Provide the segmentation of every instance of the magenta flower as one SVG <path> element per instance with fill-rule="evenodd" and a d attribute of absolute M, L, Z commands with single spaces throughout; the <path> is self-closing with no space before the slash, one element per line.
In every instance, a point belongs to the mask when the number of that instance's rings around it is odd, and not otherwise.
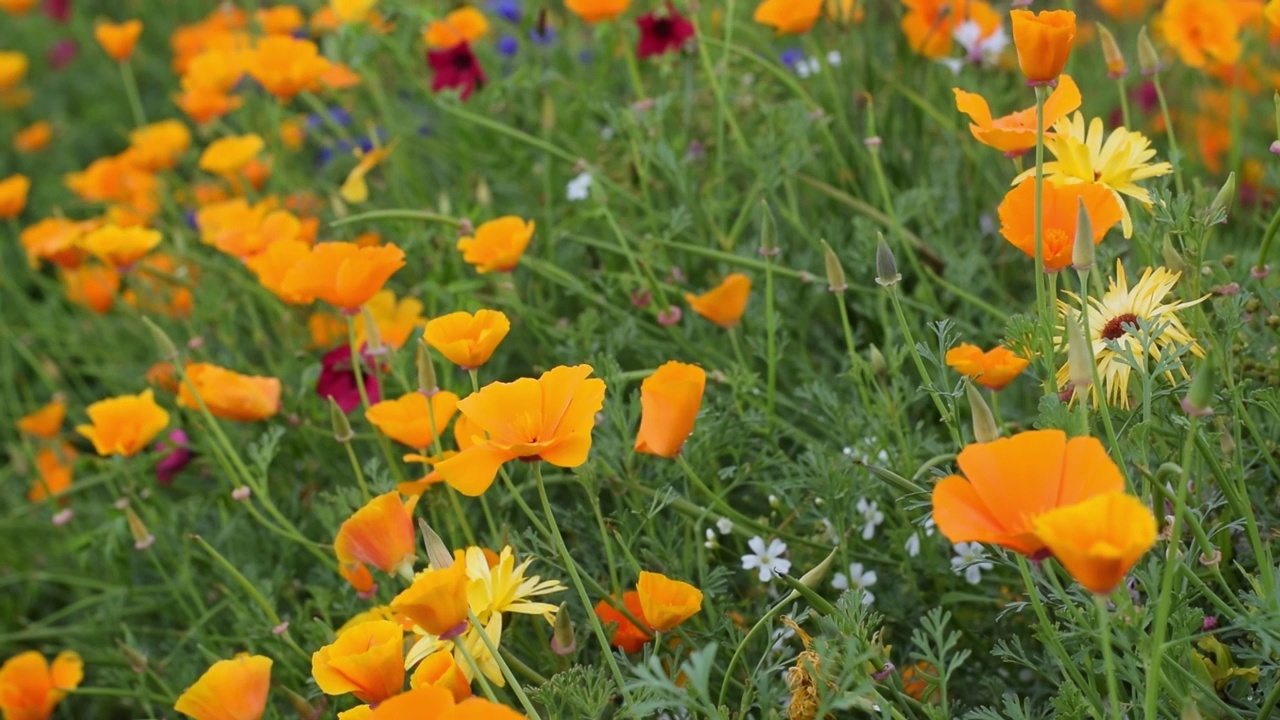
<path fill-rule="evenodd" d="M 488 79 L 468 43 L 463 42 L 445 50 L 433 50 L 427 52 L 427 61 L 433 72 L 432 90 L 437 93 L 445 89 L 459 89 L 463 100 L 467 99 L 475 89 L 483 87 Z"/>
<path fill-rule="evenodd" d="M 167 438 L 156 443 L 153 449 L 164 454 L 156 464 L 155 471 L 157 482 L 164 486 L 170 484 L 174 479 L 194 457 L 195 453 L 191 450 L 188 436 L 182 429 L 174 429 L 168 433 Z"/>
<path fill-rule="evenodd" d="M 636 55 L 641 59 L 678 51 L 695 35 L 695 29 L 692 23 L 677 10 L 672 3 L 668 0 L 665 14 L 650 13 L 636 19 L 641 35 Z"/>
<path fill-rule="evenodd" d="M 344 344 L 325 354 L 322 359 L 322 367 L 316 386 L 316 392 L 322 398 L 332 398 L 343 412 L 350 413 L 361 405 L 361 401 L 356 378 L 351 360 L 351 349 Z M 363 361 L 362 376 L 365 388 L 371 404 L 381 401 L 380 389 L 377 379 L 371 369 L 372 360 L 362 349 L 361 356 Z"/>

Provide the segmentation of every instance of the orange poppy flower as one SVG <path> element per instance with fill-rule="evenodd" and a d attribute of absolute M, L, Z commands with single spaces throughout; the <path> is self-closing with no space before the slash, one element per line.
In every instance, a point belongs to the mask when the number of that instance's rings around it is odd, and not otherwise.
<path fill-rule="evenodd" d="M 217 661 L 192 685 L 179 696 L 174 709 L 197 720 L 256 720 L 262 716 L 265 710 L 270 686 L 270 677 L 273 661 L 268 657 L 242 653 L 231 659 Z"/>
<path fill-rule="evenodd" d="M 447 568 L 434 568 L 418 573 L 411 585 L 392 600 L 391 608 L 394 612 L 407 617 L 430 635 L 453 637 L 465 630 L 469 611 L 467 588 L 468 582 L 466 563 L 456 562 Z"/>
<path fill-rule="evenodd" d="M 20 52 L 0 50 L 0 93 L 14 89 L 24 79 L 29 67 L 29 61 L 26 55 Z"/>
<path fill-rule="evenodd" d="M 1005 347 L 999 346 L 985 352 L 975 345 L 964 343 L 948 351 L 945 358 L 946 364 L 961 374 L 967 376 L 982 386 L 995 391 L 1000 391 L 1028 367 L 1029 361 L 1016 355 Z"/>
<path fill-rule="evenodd" d="M 246 259 L 245 263 L 249 270 L 254 273 L 262 286 L 270 291 L 283 301 L 290 304 L 308 304 L 314 300 L 314 295 L 296 286 L 286 286 L 285 282 L 292 270 L 310 256 L 312 247 L 299 240 L 282 240 L 271 244 L 263 251 Z"/>
<path fill-rule="evenodd" d="M 364 306 L 368 316 L 372 316 L 378 335 L 384 344 L 394 349 L 402 348 L 415 328 L 424 325 L 425 319 L 422 314 L 424 304 L 415 298 L 405 297 L 397 301 L 394 291 L 382 290 L 373 296 Z M 355 318 L 357 345 L 365 344 L 367 337 L 365 314 L 363 313 Z"/>
<path fill-rule="evenodd" d="M 435 468 L 451 486 L 468 496 L 479 496 L 492 484 L 499 467 L 510 460 L 541 460 L 563 468 L 576 468 L 586 461 L 591 446 L 595 415 L 603 405 L 605 385 L 602 380 L 588 377 L 594 370 L 588 365 L 554 367 L 537 379 L 523 378 L 510 383 L 494 383 L 458 402 L 458 410 L 488 434 L 488 438 L 439 463 Z"/>
<path fill-rule="evenodd" d="M 1034 532 L 1038 538 L 1078 582 L 1094 594 L 1108 595 L 1118 586 L 1135 563 L 1154 545 L 1157 534 L 1157 524 L 1152 511 L 1136 497 L 1116 490 L 1105 494 L 1099 494 L 1072 505 L 1060 507 L 1037 517 L 1034 522 Z"/>
<path fill-rule="evenodd" d="M 66 406 L 63 400 L 56 398 L 37 410 L 19 419 L 16 426 L 20 432 L 40 438 L 49 439 L 56 437 L 60 433 L 66 412 Z"/>
<path fill-rule="evenodd" d="M 25 14 L 35 7 L 37 0 L 0 0 L 0 9 L 6 13 L 15 16 Z"/>
<path fill-rule="evenodd" d="M 457 243 L 457 249 L 463 253 L 463 259 L 474 266 L 478 273 L 483 274 L 490 272 L 509 272 L 515 268 L 531 239 L 535 229 L 535 224 L 532 220 L 526 221 L 516 216 L 507 216 L 484 223 L 477 228 L 474 235 L 461 238 Z"/>
<path fill-rule="evenodd" d="M 7 720 L 44 720 L 51 717 L 57 705 L 67 694 L 79 686 L 83 678 L 83 662 L 77 653 L 70 651 L 59 652 L 51 665 L 38 651 L 27 651 L 8 658 L 0 668 L 0 711 Z"/>
<path fill-rule="evenodd" d="M 425 492 L 432 486 L 445 481 L 435 469 L 430 469 L 425 476 L 417 480 L 398 483 L 395 489 L 403 495 L 410 497 L 419 496 Z M 402 459 L 406 462 L 422 463 L 432 468 L 440 462 L 456 455 L 456 451 L 447 450 L 437 455 L 429 456 L 416 453 L 405 454 Z M 455 434 L 457 425 L 455 422 Z"/>
<path fill-rule="evenodd" d="M 444 19 L 431 22 L 423 32 L 424 42 L 431 48 L 451 48 L 463 42 L 472 43 L 484 36 L 489 31 L 489 25 L 483 13 L 472 7 L 464 6 L 447 14 Z"/>
<path fill-rule="evenodd" d="M 981 0 L 902 0 L 907 9 L 900 24 L 909 46 L 915 52 L 929 59 L 941 59 L 951 54 L 953 46 L 953 33 L 962 23 L 974 23 L 979 30 L 978 37 L 987 38 L 1001 26 L 1001 16 L 988 3 Z"/>
<path fill-rule="evenodd" d="M 23 229 L 20 235 L 20 240 L 26 254 L 29 265 L 34 268 L 38 267 L 41 259 L 65 268 L 74 268 L 80 266 L 85 254 L 79 247 L 79 240 L 83 234 L 93 227 L 93 223 L 72 221 L 64 218 L 54 217 L 41 220 Z"/>
<path fill-rule="evenodd" d="M 346 339 L 347 333 L 346 323 L 341 317 L 325 312 L 314 312 L 309 317 L 307 323 L 311 339 L 309 349 L 329 349 Z"/>
<path fill-rule="evenodd" d="M 320 82 L 327 88 L 331 90 L 341 90 L 359 86 L 363 80 L 360 74 L 356 72 L 348 66 L 340 63 L 331 62 L 328 68 L 320 78 Z"/>
<path fill-rule="evenodd" d="M 1011 11 L 1012 34 L 1021 71 L 1030 85 L 1050 84 L 1061 75 L 1071 51 L 1076 32 L 1076 17 L 1074 12 L 1062 10 L 1042 11 L 1038 13 L 1019 9 Z"/>
<path fill-rule="evenodd" d="M 432 685 L 422 685 L 380 704 L 366 716 L 345 717 L 341 720 L 525 720 L 526 716 L 506 706 L 475 697 L 471 697 L 457 704 L 449 689 Z"/>
<path fill-rule="evenodd" d="M 292 5 L 285 4 L 257 10 L 256 19 L 263 32 L 268 35 L 289 35 L 301 28 L 306 23 L 306 19 L 299 8 Z"/>
<path fill-rule="evenodd" d="M 232 177 L 244 169 L 266 146 L 260 135 L 252 134 L 223 137 L 209 144 L 199 158 L 198 168 L 228 178 Z"/>
<path fill-rule="evenodd" d="M 1143 18 L 1155 2 L 1153 0 L 1096 0 L 1097 6 L 1110 17 L 1119 20 L 1133 20 Z"/>
<path fill-rule="evenodd" d="M 637 584 L 637 591 L 645 620 L 653 629 L 660 631 L 668 631 L 679 625 L 701 610 L 703 593 L 691 584 L 671 579 L 662 574 L 642 571 Z"/>
<path fill-rule="evenodd" d="M 53 127 L 49 122 L 41 120 L 31 124 L 14 134 L 13 145 L 18 152 L 30 154 L 38 152 L 48 146 L 53 134 Z"/>
<path fill-rule="evenodd" d="M 225 93 L 194 89 L 186 89 L 180 94 L 174 97 L 174 102 L 182 112 L 195 122 L 202 125 L 222 117 L 238 109 L 243 103 L 243 98 Z"/>
<path fill-rule="evenodd" d="M 429 398 L 416 390 L 394 400 L 384 400 L 373 405 L 366 412 L 367 419 L 384 434 L 396 441 L 413 448 L 426 448 L 434 442 L 437 436 L 443 432 L 456 411 L 459 396 L 447 391 L 437 392 Z"/>
<path fill-rule="evenodd" d="M 166 361 L 160 361 L 155 363 L 146 371 L 145 376 L 148 385 L 174 394 L 179 391 L 181 381 L 173 364 Z"/>
<path fill-rule="evenodd" d="M 393 244 L 363 249 L 350 243 L 329 242 L 316 244 L 283 278 L 282 288 L 285 293 L 314 297 L 325 301 L 349 314 L 353 314 L 379 291 L 392 274 L 405 265 L 405 256 L 402 250 Z"/>
<path fill-rule="evenodd" d="M 615 19 L 627 10 L 632 0 L 565 0 L 565 7 L 589 24 L 595 24 L 603 21 Z"/>
<path fill-rule="evenodd" d="M 1035 147 L 1037 130 L 1036 107 L 1032 107 L 998 118 L 993 118 L 987 102 L 981 95 L 954 88 L 957 109 L 970 117 L 970 132 L 980 142 L 1003 152 L 1008 156 L 1015 157 Z M 1044 108 L 1044 125 L 1047 137 L 1051 136 L 1047 129 L 1080 107 L 1082 99 L 1077 85 L 1069 75 L 1062 75 L 1059 83 L 1046 100 Z"/>
<path fill-rule="evenodd" d="M 56 497 L 67 491 L 71 487 L 73 476 L 73 462 L 77 455 L 72 445 L 62 442 L 60 448 L 43 448 L 38 451 L 36 457 L 36 468 L 40 478 L 32 484 L 26 498 L 31 502 L 39 502 L 50 497 Z"/>
<path fill-rule="evenodd" d="M 328 10 L 333 14 L 336 21 L 347 24 L 363 22 L 368 18 L 378 0 L 329 0 Z M 322 13 L 318 10 L 312 19 L 313 28 L 317 22 L 317 16 Z"/>
<path fill-rule="evenodd" d="M 276 378 L 244 375 L 209 363 L 194 363 L 186 365 L 185 372 L 188 382 L 181 385 L 177 401 L 179 406 L 199 410 L 201 400 L 213 416 L 233 421 L 248 422 L 266 419 L 275 415 L 280 409 L 281 382 Z"/>
<path fill-rule="evenodd" d="M 143 29 L 143 24 L 138 19 L 132 19 L 121 23 L 99 23 L 94 30 L 94 36 L 107 55 L 118 62 L 122 62 L 128 60 L 134 51 L 137 42 Z"/>
<path fill-rule="evenodd" d="M 130 146 L 128 158 L 133 164 L 141 169 L 152 172 L 171 169 L 176 165 L 179 158 L 191 145 L 191 134 L 185 124 L 177 120 L 164 120 L 136 129 L 130 133 Z"/>
<path fill-rule="evenodd" d="M 339 635 L 334 642 L 315 652 L 312 657 L 312 674 L 320 691 L 330 695 L 352 694 L 366 703 L 379 703 L 401 693 L 405 679 L 403 631 L 398 623 L 384 620 L 374 620 L 353 626 Z"/>
<path fill-rule="evenodd" d="M 823 12 L 823 0 L 765 0 L 756 9 L 753 15 L 753 20 L 758 23 L 773 27 L 778 35 L 789 34 L 801 34 L 807 32 L 816 22 Z"/>
<path fill-rule="evenodd" d="M 402 503 L 398 492 L 389 492 L 374 498 L 343 522 L 335 539 L 334 548 L 343 575 L 349 580 L 370 564 L 386 573 L 394 572 L 412 578 L 412 568 L 416 555 L 412 511 L 417 499 Z"/>
<path fill-rule="evenodd" d="M 21 174 L 16 174 L 0 180 L 0 220 L 7 220 L 16 218 L 26 207 L 28 195 L 31 184 L 29 178 Z"/>
<path fill-rule="evenodd" d="M 269 36 L 259 40 L 252 54 L 247 59 L 246 70 L 263 88 L 283 102 L 287 102 L 300 92 L 319 90 L 321 79 L 329 67 L 329 61 L 320 55 L 316 43 L 288 36 Z"/>
<path fill-rule="evenodd" d="M 470 684 L 463 670 L 457 663 L 450 652 L 446 650 L 440 650 L 429 655 L 418 664 L 410 678 L 411 689 L 426 686 L 433 686 L 449 690 L 456 702 L 461 702 L 472 696 Z"/>
<path fill-rule="evenodd" d="M 1175 49 L 1183 63 L 1191 67 L 1202 68 L 1211 62 L 1234 63 L 1241 57 L 1243 46 L 1240 37 L 1240 24 L 1232 9 L 1232 3 L 1227 0 L 1167 0 L 1153 23 L 1156 33 Z"/>
<path fill-rule="evenodd" d="M 617 627 L 609 643 L 629 654 L 639 652 L 653 637 L 646 624 L 640 627 L 604 599 L 595 604 L 594 612 L 603 625 L 616 624 Z M 630 614 L 638 620 L 645 624 L 645 616 L 638 591 L 626 591 L 623 596 L 623 605 Z"/>
<path fill-rule="evenodd" d="M 121 282 L 119 273 L 112 267 L 95 264 L 85 264 L 75 268 L 63 270 L 60 275 L 68 300 L 76 304 L 86 307 L 99 314 L 104 314 L 112 308 Z"/>
<path fill-rule="evenodd" d="M 685 299 L 696 313 L 724 328 L 729 329 L 734 327 L 739 323 L 747 305 L 751 286 L 750 277 L 740 273 L 731 273 L 717 287 L 701 295 L 685 294 Z"/>
<path fill-rule="evenodd" d="M 672 458 L 678 454 L 692 431 L 704 392 L 706 376 L 705 371 L 693 365 L 672 361 L 661 366 L 641 383 L 641 396 L 642 416 L 634 448 L 637 452 Z"/>
<path fill-rule="evenodd" d="M 169 414 L 154 401 L 152 391 L 148 389 L 137 395 L 122 395 L 93 403 L 87 408 L 90 424 L 76 426 L 76 432 L 90 440 L 100 456 L 115 455 L 132 456 L 147 446 L 169 423 Z"/>
<path fill-rule="evenodd" d="M 1110 188 L 1098 183 L 1060 185 L 1051 181 L 1043 183 L 1042 204 L 1042 244 L 1044 268 L 1046 272 L 1054 272 L 1070 266 L 1077 230 L 1079 208 L 1082 200 L 1090 221 L 1094 245 L 1098 244 L 1110 229 L 1121 221 L 1122 213 L 1119 202 Z M 1035 179 L 1027 179 L 1008 192 L 998 209 L 1001 225 L 1001 234 L 1006 240 L 1030 257 L 1035 258 Z"/>
<path fill-rule="evenodd" d="M 456 312 L 433 319 L 427 323 L 424 330 L 423 339 L 451 362 L 466 370 L 473 370 L 486 364 L 498 346 L 510 331 L 510 323 L 504 312 L 482 309 L 473 314 L 463 311 Z"/>
<path fill-rule="evenodd" d="M 935 485 L 932 496 L 934 518 L 939 530 L 952 542 L 989 542 L 1034 557 L 1043 553 L 1047 544 L 1035 534 L 1033 524 L 1037 518 L 1055 509 L 1075 504 L 1095 496 L 1122 491 L 1124 484 L 1123 477 L 1098 440 L 1091 437 L 1068 438 L 1060 429 L 1024 432 L 987 443 L 969 444 L 959 454 L 956 461 L 966 477 L 951 475 Z"/>
<path fill-rule="evenodd" d="M 79 242 L 80 247 L 106 264 L 123 270 L 132 266 L 160 243 L 162 238 L 160 232 L 141 227 L 123 227 L 113 224 L 107 224 L 90 232 L 81 238 Z"/>

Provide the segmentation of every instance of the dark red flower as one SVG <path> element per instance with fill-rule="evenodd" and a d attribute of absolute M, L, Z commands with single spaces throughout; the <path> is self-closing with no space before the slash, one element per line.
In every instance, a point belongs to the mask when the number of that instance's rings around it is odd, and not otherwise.
<path fill-rule="evenodd" d="M 155 443 L 155 450 L 164 454 L 155 465 L 155 474 L 158 482 L 163 485 L 169 485 L 176 476 L 194 457 L 194 452 L 191 450 L 187 434 L 182 429 L 175 429 L 168 433 L 168 439 Z"/>
<path fill-rule="evenodd" d="M 71 9 L 71 0 L 47 0 L 44 4 L 44 10 L 47 15 L 58 23 L 63 24 L 67 23 L 70 17 Z"/>
<path fill-rule="evenodd" d="M 61 70 L 74 60 L 78 52 L 78 47 L 75 41 L 70 38 L 63 38 L 54 43 L 50 48 L 47 57 L 47 61 L 50 67 L 54 70 Z"/>
<path fill-rule="evenodd" d="M 679 12 L 670 1 L 667 1 L 665 14 L 652 13 L 639 17 L 636 21 L 641 33 L 637 54 L 640 59 L 672 52 L 679 51 L 689 39 L 695 35 L 695 29 L 692 23 Z"/>
<path fill-rule="evenodd" d="M 350 346 L 342 345 L 326 353 L 322 359 L 322 367 L 316 386 L 316 391 L 319 396 L 326 399 L 332 397 L 342 411 L 348 414 L 362 405 L 351 359 Z M 368 355 L 362 352 L 363 366 L 361 376 L 371 404 L 381 401 L 380 389 L 376 376 L 371 370 L 371 364 Z"/>
<path fill-rule="evenodd" d="M 466 100 L 476 88 L 483 87 L 487 79 L 469 44 L 463 42 L 448 49 L 427 51 L 427 61 L 433 72 L 432 90 L 437 93 L 444 89 L 455 88 L 460 90 L 462 99 Z"/>

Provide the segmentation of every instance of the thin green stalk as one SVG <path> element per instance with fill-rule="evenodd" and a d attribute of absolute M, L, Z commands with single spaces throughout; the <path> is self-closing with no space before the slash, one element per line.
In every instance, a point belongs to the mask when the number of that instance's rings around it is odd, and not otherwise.
<path fill-rule="evenodd" d="M 576 564 L 563 539 L 546 491 L 541 469 L 541 462 L 533 464 L 533 472 L 539 496 L 550 532 L 550 538 L 568 572 L 599 643 L 603 654 L 626 705 L 632 702 L 625 680 L 599 618 L 590 610 L 593 606 L 578 571 Z"/>
<path fill-rule="evenodd" d="M 407 209 L 384 209 L 355 214 L 336 219 L 329 223 L 329 227 L 338 227 L 349 224 L 380 220 L 416 220 L 437 223 L 455 227 L 460 226 L 461 220 L 436 213 L 427 211 Z"/>
<path fill-rule="evenodd" d="M 201 536 L 193 534 L 188 536 L 209 555 L 212 560 L 230 575 L 252 601 L 262 610 L 274 627 L 279 627 L 284 624 L 279 616 L 265 598 L 251 582 L 233 565 L 206 541 Z M 287 644 L 304 658 L 309 660 L 311 655 L 301 648 L 291 637 L 287 626 L 280 634 Z"/>
<path fill-rule="evenodd" d="M 1184 194 L 1184 188 L 1181 170 L 1182 155 L 1176 139 L 1176 134 L 1169 110 L 1159 73 L 1152 74 L 1152 79 L 1157 95 L 1170 145 L 1171 160 L 1174 170 L 1175 185 L 1179 195 Z"/>
<path fill-rule="evenodd" d="M 454 640 L 453 645 L 457 652 L 462 655 L 467 664 L 471 668 L 474 681 L 479 683 L 482 691 L 487 699 L 491 702 L 498 702 L 497 697 L 488 679 L 480 669 L 477 662 L 465 645 L 464 639 L 460 637 Z M 477 632 L 484 634 L 483 628 L 477 628 Z"/>
<path fill-rule="evenodd" d="M 918 351 L 913 335 L 908 324 L 899 299 L 896 285 L 892 285 L 887 290 L 906 341 L 907 346 L 927 391 L 933 401 L 940 416 L 950 431 L 954 442 L 957 447 L 964 445 L 954 417 L 947 409 L 942 401 L 940 394 Z"/>
<path fill-rule="evenodd" d="M 486 632 L 473 611 L 468 608 L 468 617 L 472 627 L 476 629 L 477 634 L 504 676 L 507 680 L 512 690 L 528 716 L 532 720 L 541 720 L 541 717 L 533 705 L 496 645 Z"/>
<path fill-rule="evenodd" d="M 1094 595 L 1095 605 L 1097 610 L 1098 624 L 1103 649 L 1104 663 L 1112 720 L 1122 720 L 1120 705 L 1119 692 L 1112 643 L 1112 638 L 1110 624 L 1108 620 L 1109 614 L 1105 598 L 1101 595 Z"/>
<path fill-rule="evenodd" d="M 342 442 L 346 450 L 346 453 L 350 461 L 360 489 L 363 501 L 367 504 L 372 498 L 364 476 L 351 442 Z"/>
<path fill-rule="evenodd" d="M 1052 327 L 1052 299 L 1048 297 L 1044 261 L 1043 215 L 1044 153 L 1044 111 L 1047 95 L 1047 89 L 1038 85 L 1035 89 L 1036 103 L 1036 145 L 1034 185 L 1034 247 L 1036 304 L 1040 317 L 1041 345 L 1041 358 L 1045 374 L 1045 393 L 1050 394 L 1054 382 Z"/>
<path fill-rule="evenodd" d="M 1121 77 L 1114 80 L 1116 81 L 1122 114 L 1123 123 L 1126 128 L 1132 128 L 1130 114 L 1129 104 L 1124 79 Z"/>
<path fill-rule="evenodd" d="M 774 422 L 775 412 L 778 356 L 777 339 L 777 324 L 775 315 L 774 254 L 768 250 L 765 254 L 766 270 L 766 359 L 766 385 L 767 389 L 766 402 L 767 411 L 770 425 Z"/>
<path fill-rule="evenodd" d="M 1096 404 L 1106 432 L 1110 451 L 1131 489 L 1132 485 L 1129 481 L 1120 443 L 1116 434 L 1096 360 L 1093 344 L 1091 338 L 1089 303 L 1088 280 L 1091 270 L 1087 268 L 1078 272 L 1080 287 L 1081 317 L 1085 342 L 1095 393 L 1101 393 L 1101 401 Z M 1083 399 L 1079 402 L 1088 402 Z"/>
<path fill-rule="evenodd" d="M 731 683 L 733 671 L 746 648 L 757 633 L 776 617 L 782 613 L 789 604 L 800 597 L 799 593 L 793 591 L 767 612 L 757 621 L 747 633 L 731 657 L 725 672 L 725 677 L 720 690 L 717 703 L 718 707 L 725 704 L 728 689 Z"/>
<path fill-rule="evenodd" d="M 1097 701 L 1096 692 L 1091 684 L 1085 684 L 1072 658 L 1063 645 L 1055 627 L 1050 623 L 1038 590 L 1032 578 L 1027 560 L 1021 553 L 1015 553 L 1017 563 L 1038 621 L 1044 633 L 1043 638 L 1059 664 L 1077 688 L 1092 695 Z"/>
<path fill-rule="evenodd" d="M 135 126 L 140 128 L 147 124 L 146 116 L 140 97 L 135 75 L 130 62 L 126 60 L 118 63 L 121 74 L 125 92 L 132 114 Z"/>

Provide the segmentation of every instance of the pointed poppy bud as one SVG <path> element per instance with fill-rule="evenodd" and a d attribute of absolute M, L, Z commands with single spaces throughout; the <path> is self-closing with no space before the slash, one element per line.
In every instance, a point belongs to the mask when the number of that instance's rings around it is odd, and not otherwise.
<path fill-rule="evenodd" d="M 573 655 L 576 651 L 576 637 L 572 620 L 567 610 L 567 603 L 562 603 L 557 612 L 551 644 L 551 649 L 557 654 L 563 656 Z"/>
<path fill-rule="evenodd" d="M 1073 387 L 1080 391 L 1084 391 L 1093 385 L 1093 369 L 1086 338 L 1085 338 L 1078 313 L 1069 312 L 1066 319 L 1068 342 L 1068 365 L 1070 381 Z"/>
<path fill-rule="evenodd" d="M 1147 27 L 1145 26 L 1140 29 L 1137 42 L 1140 74 L 1145 77 L 1157 74 L 1161 68 L 1159 55 L 1150 38 Z"/>
<path fill-rule="evenodd" d="M 1235 172 L 1231 172 L 1209 207 L 1207 213 L 1207 220 L 1211 225 L 1226 221 L 1234 200 L 1236 188 L 1236 177 Z"/>
<path fill-rule="evenodd" d="M 761 245 L 759 253 L 763 256 L 769 257 L 777 255 L 779 251 L 777 244 L 777 227 L 776 220 L 766 200 L 762 200 L 761 204 L 762 210 Z"/>
<path fill-rule="evenodd" d="M 883 287 L 890 288 L 900 282 L 903 276 L 897 271 L 896 260 L 882 233 L 877 233 L 876 264 L 876 282 Z"/>
<path fill-rule="evenodd" d="M 278 690 L 284 694 L 287 701 L 301 720 L 320 720 L 327 708 L 327 702 L 324 698 L 320 698 L 315 706 L 296 692 L 285 686 L 278 686 Z"/>
<path fill-rule="evenodd" d="M 361 312 L 365 334 L 365 352 L 372 356 L 378 356 L 384 354 L 386 350 L 381 337 L 377 323 L 370 309 L 367 304 L 361 308 Z"/>
<path fill-rule="evenodd" d="M 422 534 L 425 548 L 430 566 L 437 569 L 446 569 L 454 565 L 454 559 L 447 546 L 439 535 L 427 524 L 425 520 L 419 519 L 418 523 L 419 529 Z"/>
<path fill-rule="evenodd" d="M 1099 23 L 1097 27 L 1109 79 L 1122 79 L 1127 73 L 1127 66 L 1121 50 L 1114 36 L 1109 29 Z"/>
<path fill-rule="evenodd" d="M 429 398 L 440 390 L 429 348 L 425 341 L 421 341 L 417 349 L 416 365 L 418 378 L 418 391 Z"/>
<path fill-rule="evenodd" d="M 979 390 L 971 383 L 965 383 L 966 395 L 970 405 L 975 442 L 984 443 L 996 440 L 999 436 L 999 430 L 990 408 Z"/>
<path fill-rule="evenodd" d="M 1092 268 L 1095 260 L 1095 241 L 1093 231 L 1092 222 L 1083 196 L 1078 199 L 1078 209 L 1076 229 L 1076 234 L 1072 248 L 1072 266 L 1078 271 L 1084 271 Z"/>
<path fill-rule="evenodd" d="M 1188 393 L 1181 403 L 1184 411 L 1193 416 L 1205 416 L 1213 413 L 1212 403 L 1216 378 L 1216 370 L 1214 358 L 1211 356 L 1204 361 L 1194 378 Z"/>
<path fill-rule="evenodd" d="M 869 347 L 868 361 L 873 372 L 876 376 L 883 377 L 887 371 L 887 361 L 883 354 L 874 344 Z"/>
<path fill-rule="evenodd" d="M 691 584 L 668 578 L 663 574 L 641 571 L 637 585 L 637 589 L 645 619 L 653 629 L 661 631 L 670 630 L 682 623 L 701 609 L 703 593 Z"/>
<path fill-rule="evenodd" d="M 124 509 L 128 525 L 131 533 L 135 541 L 134 546 L 136 550 L 141 551 L 147 550 L 156 540 L 155 536 L 151 534 L 142 520 L 134 511 L 131 507 L 126 506 Z"/>
<path fill-rule="evenodd" d="M 800 583 L 812 589 L 817 590 L 825 581 L 828 576 L 837 556 L 839 548 L 835 547 L 831 551 L 819 564 L 812 568 L 800 578 Z"/>
<path fill-rule="evenodd" d="M 354 434 L 346 415 L 341 409 L 333 398 L 329 397 L 330 414 L 335 438 L 339 443 L 345 444 L 354 438 Z"/>
<path fill-rule="evenodd" d="M 1164 265 L 1172 271 L 1178 273 L 1184 273 L 1187 269 L 1187 265 L 1185 261 L 1175 248 L 1170 237 L 1166 235 L 1163 241 L 1161 251 Z"/>
<path fill-rule="evenodd" d="M 847 283 L 845 273 L 838 257 L 826 240 L 822 240 L 824 255 L 824 261 L 829 290 L 834 293 L 843 293 L 847 288 Z"/>

